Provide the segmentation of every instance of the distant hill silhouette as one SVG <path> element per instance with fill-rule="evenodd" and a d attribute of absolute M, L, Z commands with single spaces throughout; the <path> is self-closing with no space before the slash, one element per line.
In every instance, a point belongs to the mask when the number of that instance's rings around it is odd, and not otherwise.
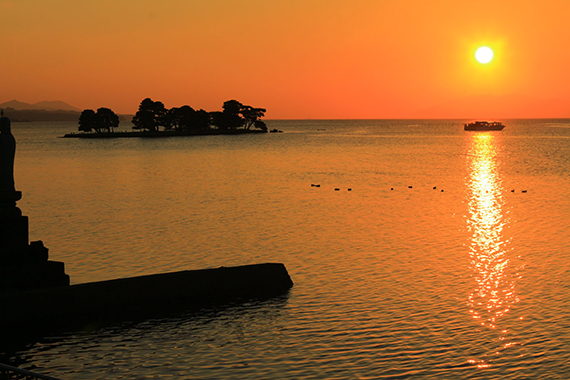
<path fill-rule="evenodd" d="M 62 101 L 43 101 L 32 104 L 16 100 L 0 103 L 0 109 L 3 109 L 5 116 L 10 118 L 12 122 L 30 122 L 53 121 L 78 121 L 81 110 Z M 118 115 L 120 121 L 130 121 L 133 115 Z"/>
<path fill-rule="evenodd" d="M 66 103 L 62 101 L 40 101 L 42 102 L 35 103 L 33 106 L 37 109 L 52 110 L 57 111 L 61 110 L 68 111 L 81 111 L 81 110 Z"/>
<path fill-rule="evenodd" d="M 16 100 L 12 100 L 0 104 L 0 108 L 11 108 L 18 111 L 29 110 L 59 111 L 71 111 L 80 112 L 81 110 L 62 101 L 43 101 L 32 104 Z"/>
<path fill-rule="evenodd" d="M 9 107 L 7 108 L 2 108 L 5 116 L 9 118 L 13 122 L 40 122 L 51 121 L 55 122 L 62 121 L 71 121 L 76 122 L 79 120 L 80 112 L 76 111 L 66 111 L 64 110 L 60 111 L 38 110 L 17 110 Z M 133 115 L 118 115 L 120 121 L 124 122 L 128 122 L 131 120 Z"/>
<path fill-rule="evenodd" d="M 60 111 L 38 110 L 30 109 L 32 110 L 17 110 L 9 107 L 7 108 L 3 108 L 4 114 L 7 117 L 13 122 L 27 122 L 50 121 L 77 121 L 79 117 L 80 113 L 76 111 Z"/>

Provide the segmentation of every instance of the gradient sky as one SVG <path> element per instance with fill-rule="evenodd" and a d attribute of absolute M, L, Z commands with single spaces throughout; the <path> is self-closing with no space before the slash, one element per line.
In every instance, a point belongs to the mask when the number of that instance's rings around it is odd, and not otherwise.
<path fill-rule="evenodd" d="M 197 109 L 219 110 L 224 101 L 234 99 L 253 106 L 268 108 L 266 118 L 463 118 L 570 117 L 570 1 L 438 0 L 160 0 L 0 0 L 1 67 L 0 103 L 14 99 L 31 103 L 46 100 L 62 100 L 79 108 L 111 107 L 117 113 L 134 113 L 143 97 L 163 101 L 168 108 L 187 104 Z M 486 66 L 475 61 L 474 52 L 481 45 L 492 47 L 496 58 Z"/>

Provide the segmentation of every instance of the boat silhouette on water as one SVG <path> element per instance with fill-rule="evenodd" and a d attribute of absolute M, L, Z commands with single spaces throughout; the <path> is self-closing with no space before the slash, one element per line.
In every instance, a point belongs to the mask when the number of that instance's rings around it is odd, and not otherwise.
<path fill-rule="evenodd" d="M 468 123 L 464 125 L 464 130 L 467 131 L 498 131 L 503 129 L 506 127 L 500 122 L 477 121 L 473 121 L 475 122 Z"/>

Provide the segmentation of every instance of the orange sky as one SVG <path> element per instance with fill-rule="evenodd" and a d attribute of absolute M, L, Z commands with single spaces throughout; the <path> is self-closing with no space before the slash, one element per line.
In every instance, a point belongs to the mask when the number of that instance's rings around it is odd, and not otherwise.
<path fill-rule="evenodd" d="M 246 104 L 267 108 L 267 118 L 461 118 L 570 117 L 570 22 L 570 1 L 438 0 L 161 0 L 0 0 L 1 67 L 0 103 L 14 99 L 31 103 L 46 100 L 62 100 L 80 108 L 109 107 L 119 113 L 134 113 L 143 97 L 163 101 L 167 107 L 188 105 L 210 111 L 219 110 L 225 100 L 236 99 Z M 474 51 L 483 44 L 494 49 L 495 59 L 486 66 L 475 62 Z"/>

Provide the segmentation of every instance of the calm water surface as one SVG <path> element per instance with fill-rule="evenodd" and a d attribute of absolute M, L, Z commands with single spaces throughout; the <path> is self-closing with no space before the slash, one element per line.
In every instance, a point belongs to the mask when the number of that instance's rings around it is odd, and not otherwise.
<path fill-rule="evenodd" d="M 50 337 L 3 355 L 3 361 L 64 379 L 217 378 L 436 378 L 513 379 L 570 377 L 570 278 L 567 264 L 570 256 L 570 120 L 512 120 L 503 132 L 471 133 L 462 131 L 462 121 L 268 121 L 268 127 L 282 129 L 286 133 L 249 136 L 211 136 L 153 139 L 84 140 L 56 138 L 77 128 L 74 123 L 22 123 L 12 126 L 18 142 L 15 186 L 25 194 L 19 206 L 30 219 L 30 239 L 44 241 L 52 259 L 65 262 L 72 284 L 161 272 L 265 262 L 284 262 L 295 284 L 288 296 L 140 323 L 127 323 L 86 333 Z"/>

